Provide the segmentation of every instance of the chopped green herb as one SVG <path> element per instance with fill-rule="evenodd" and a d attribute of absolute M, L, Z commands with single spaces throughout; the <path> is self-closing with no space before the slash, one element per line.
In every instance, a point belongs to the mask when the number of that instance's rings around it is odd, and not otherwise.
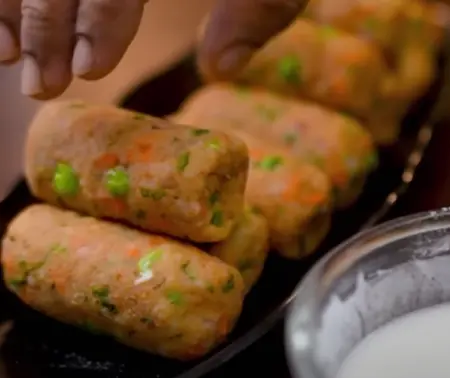
<path fill-rule="evenodd" d="M 99 299 L 107 299 L 109 295 L 109 287 L 107 286 L 97 286 L 92 288 L 92 292 L 93 296 Z"/>
<path fill-rule="evenodd" d="M 82 102 L 75 102 L 70 105 L 70 108 L 77 109 L 85 108 L 86 106 L 86 104 Z"/>
<path fill-rule="evenodd" d="M 199 136 L 204 135 L 209 133 L 210 131 L 206 129 L 195 129 L 191 131 L 194 136 Z"/>
<path fill-rule="evenodd" d="M 182 305 L 184 301 L 183 295 L 179 291 L 171 290 L 166 293 L 166 296 L 170 303 L 176 305 Z"/>
<path fill-rule="evenodd" d="M 217 227 L 219 227 L 223 226 L 224 222 L 224 216 L 222 211 L 215 209 L 217 210 L 214 210 L 211 218 L 210 223 L 211 224 Z"/>
<path fill-rule="evenodd" d="M 234 289 L 235 285 L 235 279 L 233 274 L 230 274 L 229 278 L 227 280 L 223 285 L 222 288 L 222 292 L 224 293 L 228 293 L 232 291 Z"/>
<path fill-rule="evenodd" d="M 298 135 L 294 133 L 286 133 L 283 138 L 285 143 L 286 144 L 290 146 L 291 146 L 297 141 Z"/>
<path fill-rule="evenodd" d="M 144 188 L 140 188 L 140 192 L 142 197 L 146 198 L 150 198 L 156 201 L 158 201 L 165 197 L 166 195 L 166 191 L 163 189 L 154 189 Z"/>
<path fill-rule="evenodd" d="M 373 170 L 374 169 L 378 166 L 379 162 L 378 155 L 376 152 L 372 152 L 367 158 L 366 163 L 369 170 Z"/>
<path fill-rule="evenodd" d="M 214 286 L 210 284 L 208 284 L 206 288 L 208 292 L 209 292 L 213 294 L 215 291 Z"/>
<path fill-rule="evenodd" d="M 98 299 L 100 305 L 111 314 L 118 314 L 118 310 L 116 306 L 117 305 L 112 304 L 109 299 L 109 295 L 110 291 L 108 286 L 96 286 L 92 288 L 92 295 L 96 298 Z"/>
<path fill-rule="evenodd" d="M 301 62 L 297 56 L 293 55 L 292 56 L 288 56 L 280 60 L 278 66 L 278 71 L 279 75 L 283 81 L 289 84 L 299 85 L 302 81 L 302 67 Z"/>
<path fill-rule="evenodd" d="M 56 254 L 60 254 L 65 253 L 67 252 L 67 248 L 58 243 L 55 244 L 50 247 L 50 252 Z"/>
<path fill-rule="evenodd" d="M 216 191 L 212 193 L 209 198 L 209 203 L 211 206 L 217 203 L 219 200 L 220 195 L 218 191 Z"/>
<path fill-rule="evenodd" d="M 325 161 L 324 157 L 319 155 L 313 154 L 309 159 L 312 164 L 320 168 L 324 168 L 325 166 Z"/>
<path fill-rule="evenodd" d="M 184 172 L 184 171 L 189 164 L 190 160 L 190 153 L 188 152 L 184 152 L 186 153 L 182 153 L 178 158 L 177 163 L 177 168 L 178 172 Z"/>
<path fill-rule="evenodd" d="M 134 114 L 133 117 L 134 120 L 145 120 L 149 117 L 147 115 L 140 113 L 136 113 L 138 114 Z"/>
<path fill-rule="evenodd" d="M 247 87 L 240 85 L 235 86 L 236 92 L 239 96 L 244 97 L 248 95 L 249 93 L 249 89 Z"/>
<path fill-rule="evenodd" d="M 196 278 L 194 274 L 192 272 L 190 268 L 190 261 L 183 263 L 181 267 L 182 271 L 187 275 L 190 280 L 195 280 Z"/>
<path fill-rule="evenodd" d="M 356 158 L 352 156 L 351 156 L 346 159 L 346 166 L 349 172 L 352 174 L 356 173 L 358 166 L 358 162 Z"/>
<path fill-rule="evenodd" d="M 100 301 L 101 306 L 105 309 L 110 313 L 114 315 L 118 314 L 119 312 L 116 305 L 113 304 L 107 301 Z"/>
<path fill-rule="evenodd" d="M 367 17 L 364 21 L 364 30 L 367 32 L 372 33 L 379 29 L 380 25 L 380 23 L 378 19 L 374 17 Z"/>
<path fill-rule="evenodd" d="M 363 76 L 365 73 L 365 67 L 362 66 L 358 64 L 351 64 L 347 66 L 347 71 L 348 75 L 354 76 L 358 76 L 363 77 Z"/>
<path fill-rule="evenodd" d="M 336 30 L 336 29 L 329 25 L 323 25 L 320 30 L 321 35 L 323 39 L 329 39 L 335 37 L 337 33 Z"/>
<path fill-rule="evenodd" d="M 241 272 L 247 271 L 255 266 L 255 262 L 253 260 L 249 259 L 245 259 L 238 262 L 238 270 Z"/>
<path fill-rule="evenodd" d="M 117 167 L 107 171 L 106 176 L 106 187 L 109 193 L 114 196 L 119 197 L 124 196 L 128 193 L 130 188 L 129 177 L 127 171 L 122 167 Z"/>
<path fill-rule="evenodd" d="M 220 146 L 220 141 L 216 140 L 213 140 L 208 143 L 208 147 L 215 150 L 219 150 L 221 145 Z"/>
<path fill-rule="evenodd" d="M 25 277 L 20 277 L 22 278 L 11 279 L 7 281 L 9 286 L 15 291 L 17 291 L 26 286 L 27 282 L 27 278 Z"/>
<path fill-rule="evenodd" d="M 170 339 L 173 340 L 181 339 L 183 336 L 183 334 L 182 333 L 178 333 L 172 336 L 170 336 Z"/>
<path fill-rule="evenodd" d="M 81 328 L 93 334 L 100 335 L 104 335 L 104 332 L 102 331 L 90 321 L 87 320 L 83 322 L 80 325 Z"/>
<path fill-rule="evenodd" d="M 410 20 L 410 29 L 412 28 L 413 32 L 418 34 L 421 33 L 422 33 L 424 26 L 424 21 L 423 19 L 419 17 L 416 17 Z"/>
<path fill-rule="evenodd" d="M 53 177 L 53 188 L 58 195 L 65 196 L 73 196 L 77 194 L 80 188 L 78 176 L 71 166 L 64 163 L 58 163 Z"/>
<path fill-rule="evenodd" d="M 278 110 L 271 108 L 268 107 L 263 105 L 259 105 L 256 109 L 260 116 L 265 120 L 271 122 L 275 121 L 278 117 L 280 113 Z"/>
<path fill-rule="evenodd" d="M 250 209 L 252 213 L 258 215 L 262 215 L 262 210 L 258 207 L 256 206 L 252 206 Z"/>
<path fill-rule="evenodd" d="M 138 262 L 138 268 L 140 273 L 142 274 L 148 272 L 152 268 L 155 263 L 161 259 L 163 255 L 163 251 L 160 249 L 154 249 L 149 252 L 141 258 Z"/>
<path fill-rule="evenodd" d="M 283 158 L 279 156 L 268 156 L 264 158 L 259 162 L 257 164 L 258 167 L 268 171 L 273 171 L 283 164 Z"/>
<path fill-rule="evenodd" d="M 140 322 L 144 324 L 150 325 L 154 325 L 154 323 L 152 319 L 148 317 L 142 317 L 144 318 L 140 318 Z"/>
<path fill-rule="evenodd" d="M 35 271 L 41 268 L 45 263 L 48 257 L 48 253 L 47 255 L 43 261 L 38 262 L 34 263 L 28 263 L 22 259 L 19 263 L 19 268 L 22 272 L 22 273 L 21 277 L 20 277 L 15 280 L 14 280 L 16 285 L 14 286 L 18 287 L 26 285 L 28 281 L 28 276 L 34 272 Z"/>
<path fill-rule="evenodd" d="M 136 214 L 136 218 L 140 220 L 142 220 L 146 219 L 146 212 L 144 210 L 140 209 L 141 210 L 137 210 Z"/>

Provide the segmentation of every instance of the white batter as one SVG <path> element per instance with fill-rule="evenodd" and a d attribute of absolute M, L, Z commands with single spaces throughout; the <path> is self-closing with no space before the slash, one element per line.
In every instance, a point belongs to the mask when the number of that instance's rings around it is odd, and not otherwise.
<path fill-rule="evenodd" d="M 368 336 L 361 342 L 344 362 L 336 378 L 450 378 L 450 303 L 415 312 L 400 318 L 382 327 Z"/>

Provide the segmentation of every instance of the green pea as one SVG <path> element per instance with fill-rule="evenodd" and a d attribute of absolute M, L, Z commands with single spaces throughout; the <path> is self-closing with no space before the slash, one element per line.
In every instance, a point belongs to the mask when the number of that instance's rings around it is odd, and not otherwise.
<path fill-rule="evenodd" d="M 109 193 L 114 196 L 119 197 L 124 196 L 128 193 L 130 188 L 129 177 L 127 171 L 122 167 L 117 167 L 107 171 L 106 176 L 106 186 Z"/>
<path fill-rule="evenodd" d="M 70 165 L 63 163 L 58 163 L 53 177 L 53 187 L 56 193 L 62 196 L 75 196 L 79 191 L 80 187 L 79 180 L 78 176 L 74 170 Z"/>
<path fill-rule="evenodd" d="M 302 80 L 302 66 L 301 62 L 297 56 L 291 55 L 293 56 L 288 56 L 280 60 L 278 66 L 278 72 L 281 79 L 285 82 L 289 84 L 297 85 L 301 84 Z"/>
<path fill-rule="evenodd" d="M 216 209 L 215 211 L 214 209 L 210 222 L 211 224 L 217 227 L 219 227 L 223 226 L 224 222 L 224 216 L 222 211 Z"/>
<path fill-rule="evenodd" d="M 154 249 L 156 250 L 152 250 L 145 255 L 139 260 L 138 265 L 139 272 L 143 274 L 144 273 L 149 271 L 155 263 L 161 259 L 163 255 L 163 251 L 159 249 Z"/>
<path fill-rule="evenodd" d="M 186 153 L 182 153 L 178 158 L 177 163 L 177 169 L 179 173 L 184 172 L 184 171 L 189 164 L 190 160 L 190 153 L 188 152 L 184 152 Z"/>
<path fill-rule="evenodd" d="M 178 291 L 172 290 L 171 290 L 166 293 L 166 296 L 170 303 L 176 305 L 182 305 L 184 301 L 184 299 L 182 293 Z"/>
<path fill-rule="evenodd" d="M 283 158 L 279 156 L 268 156 L 264 158 L 256 165 L 260 168 L 269 171 L 273 171 L 283 164 Z"/>

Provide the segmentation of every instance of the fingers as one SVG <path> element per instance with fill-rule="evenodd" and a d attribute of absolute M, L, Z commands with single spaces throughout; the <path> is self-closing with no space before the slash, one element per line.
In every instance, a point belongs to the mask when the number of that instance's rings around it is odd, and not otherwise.
<path fill-rule="evenodd" d="M 141 0 L 80 0 L 76 28 L 77 41 L 72 62 L 72 70 L 74 74 L 88 80 L 92 80 L 102 78 L 116 67 L 137 32 L 141 18 L 145 1 Z"/>
<path fill-rule="evenodd" d="M 24 63 L 22 78 L 22 90 L 23 94 L 40 99 L 46 99 L 58 96 L 65 90 L 71 81 L 72 77 L 70 65 L 74 42 L 74 28 L 77 0 L 22 0 L 21 45 Z"/>
<path fill-rule="evenodd" d="M 20 35 L 20 1 L 16 0 L 0 0 L 0 64 L 6 64 L 11 63 L 19 59 L 20 55 L 19 37 Z"/>
<path fill-rule="evenodd" d="M 250 58 L 252 54 L 273 36 L 290 24 L 301 11 L 306 4 L 308 0 L 218 0 L 208 20 L 204 37 L 199 49 L 199 62 L 200 68 L 206 76 L 222 79 L 231 78 Z"/>

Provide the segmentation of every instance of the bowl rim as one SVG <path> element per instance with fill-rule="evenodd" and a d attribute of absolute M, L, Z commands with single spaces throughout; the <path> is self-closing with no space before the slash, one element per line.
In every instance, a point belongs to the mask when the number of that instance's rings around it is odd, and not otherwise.
<path fill-rule="evenodd" d="M 307 298 L 312 298 L 316 288 L 314 284 L 319 276 L 325 277 L 327 265 L 332 265 L 334 259 L 339 263 L 338 257 L 347 257 L 349 261 L 345 268 L 352 266 L 362 258 L 373 253 L 379 247 L 388 245 L 395 241 L 415 235 L 419 235 L 424 232 L 442 229 L 446 227 L 450 229 L 450 207 L 443 207 L 436 210 L 425 211 L 398 217 L 375 226 L 362 230 L 338 245 L 316 262 L 300 281 L 294 290 L 287 307 L 284 329 L 284 344 L 289 371 L 293 377 L 302 376 L 307 372 L 306 377 L 322 378 L 322 376 L 316 373 L 316 369 L 311 360 L 302 357 L 294 353 L 293 339 L 294 330 L 298 325 L 298 313 L 304 307 L 300 302 Z M 306 316 L 301 320 L 305 329 L 312 330 L 315 319 Z"/>

